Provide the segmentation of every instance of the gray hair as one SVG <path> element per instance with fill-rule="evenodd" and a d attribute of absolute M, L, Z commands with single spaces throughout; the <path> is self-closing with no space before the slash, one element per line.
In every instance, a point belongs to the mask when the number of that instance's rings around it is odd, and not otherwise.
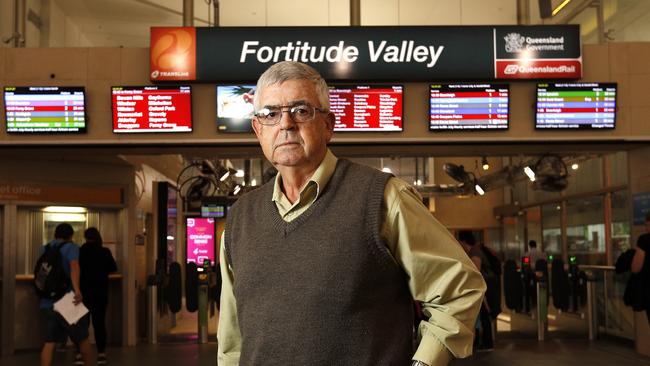
<path fill-rule="evenodd" d="M 308 65 L 303 63 L 292 61 L 282 61 L 271 66 L 262 74 L 258 80 L 254 97 L 254 106 L 256 111 L 261 107 L 259 97 L 261 89 L 268 86 L 282 83 L 289 80 L 308 80 L 313 82 L 321 108 L 329 110 L 329 89 L 327 83 L 315 69 Z"/>

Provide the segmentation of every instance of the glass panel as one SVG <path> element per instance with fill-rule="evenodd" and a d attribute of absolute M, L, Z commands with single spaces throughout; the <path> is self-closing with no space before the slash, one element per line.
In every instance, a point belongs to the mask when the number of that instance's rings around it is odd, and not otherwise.
<path fill-rule="evenodd" d="M 562 237 L 561 226 L 562 206 L 558 203 L 554 203 L 541 206 L 542 224 L 542 247 L 538 249 L 545 251 L 547 254 L 551 254 L 558 256 L 562 254 Z"/>
<path fill-rule="evenodd" d="M 629 214 L 630 210 L 629 203 L 629 195 L 627 190 L 612 192 L 611 200 L 612 212 L 611 226 L 612 236 L 611 240 L 612 246 L 612 257 L 615 262 L 620 254 L 631 248 L 630 237 L 630 227 Z"/>
<path fill-rule="evenodd" d="M 512 259 L 518 262 L 523 255 L 523 229 L 525 222 L 517 217 L 504 217 L 502 220 L 504 241 L 505 245 L 504 251 L 504 259 Z"/>
<path fill-rule="evenodd" d="M 604 187 L 603 171 L 602 166 L 602 158 L 596 158 L 580 162 L 577 170 L 572 170 L 570 166 L 568 172 L 569 176 L 567 189 L 564 192 L 565 195 L 595 191 Z"/>
<path fill-rule="evenodd" d="M 608 163 L 610 174 L 610 186 L 624 185 L 628 183 L 628 171 L 627 152 L 619 152 L 608 156 Z"/>
<path fill-rule="evenodd" d="M 512 188 L 513 197 L 513 201 L 518 203 L 521 204 L 528 202 L 527 190 L 528 184 L 531 181 L 527 180 L 520 180 L 515 183 L 513 189 Z"/>
<path fill-rule="evenodd" d="M 606 265 L 605 250 L 605 233 L 603 203 L 603 195 L 595 196 L 567 201 L 567 234 L 568 254 L 577 256 L 578 264 Z"/>
<path fill-rule="evenodd" d="M 538 243 L 542 243 L 542 237 L 541 214 L 541 209 L 538 205 L 537 207 L 531 207 L 526 210 L 526 219 L 527 241 L 534 240 Z"/>
<path fill-rule="evenodd" d="M 622 274 L 617 274 L 613 271 L 606 271 L 604 274 L 604 282 L 597 282 L 598 287 L 604 286 L 604 291 L 598 290 L 597 304 L 599 332 L 633 340 L 635 336 L 634 314 L 632 307 L 625 305 L 623 298 L 626 286 L 631 273 L 627 272 Z M 599 295 L 604 292 L 604 299 Z"/>
<path fill-rule="evenodd" d="M 486 230 L 486 236 L 485 245 L 493 249 L 498 253 L 504 253 L 505 251 L 502 238 L 502 232 L 500 228 L 490 228 Z"/>

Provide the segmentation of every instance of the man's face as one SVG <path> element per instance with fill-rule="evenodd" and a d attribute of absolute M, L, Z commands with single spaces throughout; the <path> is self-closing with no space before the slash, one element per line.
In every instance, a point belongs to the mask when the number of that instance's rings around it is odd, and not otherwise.
<path fill-rule="evenodd" d="M 278 125 L 269 126 L 260 124 L 254 117 L 253 127 L 264 153 L 266 157 L 276 168 L 289 167 L 306 168 L 312 170 L 316 169 L 324 157 L 327 149 L 327 144 L 331 139 L 333 132 L 334 117 L 332 113 L 321 113 L 317 111 L 313 120 L 302 123 L 295 123 L 288 112 L 288 108 L 284 108 Z M 291 106 L 301 103 L 321 108 L 313 82 L 306 80 L 289 80 L 279 84 L 270 85 L 259 90 L 260 108 L 268 107 Z"/>

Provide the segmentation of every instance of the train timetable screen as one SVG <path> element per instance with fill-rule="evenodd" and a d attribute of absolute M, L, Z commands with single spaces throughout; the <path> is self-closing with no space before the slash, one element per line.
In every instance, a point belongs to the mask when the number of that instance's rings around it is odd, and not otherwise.
<path fill-rule="evenodd" d="M 536 116 L 535 128 L 540 129 L 615 129 L 616 111 L 616 103 L 617 85 L 613 83 L 543 83 L 537 85 Z"/>
<path fill-rule="evenodd" d="M 6 126 L 7 133 L 86 133 L 85 100 L 84 87 L 49 87 L 4 87 Z"/>
<path fill-rule="evenodd" d="M 165 132 L 192 132 L 191 88 L 187 86 L 153 86 L 133 87 L 119 86 L 112 88 L 112 100 L 113 132 L 120 133 Z"/>
<path fill-rule="evenodd" d="M 342 85 L 340 86 L 332 86 L 329 91 L 330 109 L 335 115 L 336 119 L 334 131 L 403 131 L 403 87 L 399 85 L 359 85 L 349 86 Z"/>
<path fill-rule="evenodd" d="M 503 130 L 508 129 L 509 111 L 509 85 L 505 84 L 435 84 L 430 86 L 430 120 L 429 129 L 433 131 L 456 130 Z"/>

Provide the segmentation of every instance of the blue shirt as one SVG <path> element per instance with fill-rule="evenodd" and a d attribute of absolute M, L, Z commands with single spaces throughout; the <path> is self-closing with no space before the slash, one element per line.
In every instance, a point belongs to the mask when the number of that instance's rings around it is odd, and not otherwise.
<path fill-rule="evenodd" d="M 63 262 L 63 267 L 65 272 L 68 277 L 70 277 L 71 271 L 70 262 L 74 260 L 79 260 L 79 246 L 72 242 L 68 242 L 62 246 L 61 246 L 60 250 Z M 46 309 L 53 308 L 54 301 L 50 299 L 40 299 L 40 309 Z M 50 247 L 54 245 L 60 245 L 63 241 L 59 239 L 55 239 L 49 243 Z M 45 252 L 46 245 L 41 248 L 41 254 Z M 68 290 L 71 290 L 71 283 L 70 285 Z"/>

